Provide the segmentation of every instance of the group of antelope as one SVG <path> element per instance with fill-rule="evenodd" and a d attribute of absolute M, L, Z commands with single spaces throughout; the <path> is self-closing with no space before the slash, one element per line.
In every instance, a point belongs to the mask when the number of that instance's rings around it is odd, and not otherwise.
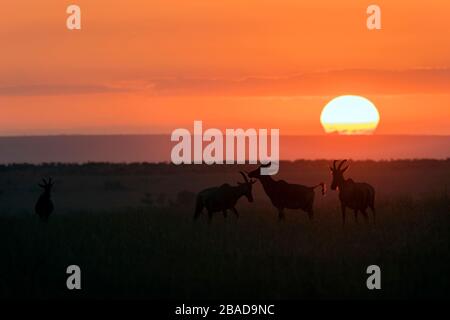
<path fill-rule="evenodd" d="M 314 213 L 313 206 L 316 187 L 321 187 L 322 195 L 325 195 L 326 188 L 323 182 L 313 186 L 307 186 L 289 183 L 283 180 L 274 180 L 268 175 L 261 175 L 261 168 L 269 167 L 271 163 L 261 166 L 250 172 L 240 172 L 245 182 L 238 182 L 238 186 L 232 186 L 228 184 L 224 184 L 218 187 L 209 188 L 202 191 L 197 195 L 194 219 L 198 218 L 205 207 L 210 221 L 214 212 L 222 212 L 225 218 L 228 210 L 234 211 L 235 216 L 239 216 L 235 206 L 241 197 L 245 196 L 249 202 L 253 202 L 252 186 L 259 180 L 274 207 L 278 210 L 279 220 L 284 220 L 284 209 L 301 209 L 308 214 L 309 219 L 313 219 Z M 338 189 L 341 206 L 343 225 L 345 222 L 346 208 L 351 208 L 354 212 L 356 222 L 360 211 L 366 220 L 368 219 L 367 209 L 370 208 L 373 214 L 373 218 L 375 222 L 375 210 L 374 206 L 375 190 L 370 184 L 355 182 L 351 179 L 344 179 L 344 172 L 348 169 L 348 165 L 344 167 L 346 160 L 341 161 L 337 166 L 337 159 L 330 168 L 332 175 L 331 190 Z M 43 190 L 35 206 L 35 212 L 43 221 L 47 221 L 54 208 L 51 198 L 51 191 L 54 184 L 51 178 L 44 180 L 39 185 Z"/>
<path fill-rule="evenodd" d="M 270 166 L 270 163 L 261 166 L 250 172 L 239 172 L 243 176 L 244 182 L 238 182 L 238 186 L 232 186 L 228 184 L 224 184 L 218 187 L 209 188 L 202 191 L 197 195 L 194 219 L 198 218 L 205 207 L 207 211 L 210 222 L 214 212 L 222 212 L 225 218 L 228 210 L 233 211 L 236 216 L 239 216 L 238 212 L 235 207 L 237 202 L 241 197 L 245 196 L 249 202 L 253 202 L 252 187 L 258 179 L 260 181 L 266 194 L 273 205 L 278 211 L 279 220 L 284 220 L 284 209 L 300 209 L 304 211 L 308 214 L 309 219 L 313 219 L 314 213 L 313 207 L 314 199 L 314 189 L 321 187 L 322 195 L 325 195 L 325 185 L 323 182 L 313 186 L 307 186 L 289 183 L 283 180 L 274 180 L 268 175 L 261 175 L 261 168 Z M 342 219 L 342 223 L 345 224 L 346 208 L 353 209 L 356 222 L 360 211 L 366 220 L 368 220 L 367 208 L 370 208 L 373 214 L 373 219 L 375 223 L 375 210 L 374 206 L 375 190 L 370 184 L 356 182 L 351 179 L 344 179 L 344 172 L 348 169 L 348 165 L 343 167 L 347 160 L 342 161 L 337 165 L 338 160 L 335 160 L 330 168 L 332 175 L 331 190 L 339 190 L 339 198 L 341 205 Z"/>

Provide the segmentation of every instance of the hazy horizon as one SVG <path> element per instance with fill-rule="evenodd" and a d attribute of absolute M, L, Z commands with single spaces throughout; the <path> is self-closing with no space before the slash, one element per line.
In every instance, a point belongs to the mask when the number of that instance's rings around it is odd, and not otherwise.
<path fill-rule="evenodd" d="M 16 138 L 39 137 L 78 137 L 76 136 L 87 137 L 85 136 L 94 137 L 98 136 L 101 137 L 124 136 L 170 136 L 170 133 L 166 132 L 167 133 L 129 133 L 125 132 L 123 133 L 56 133 L 28 134 L 15 134 L 7 135 L 9 134 L 0 135 L 0 138 Z M 405 133 L 393 134 L 361 134 L 357 135 L 351 134 L 325 133 L 321 134 L 291 134 L 280 134 L 280 136 L 291 137 L 334 137 L 338 136 L 345 137 L 353 136 L 366 137 L 370 136 L 387 137 L 450 137 L 450 134 L 409 134 Z M 245 130 L 247 128 L 241 128 Z"/>
<path fill-rule="evenodd" d="M 124 135 L 73 135 L 0 137 L 0 163 L 32 163 L 55 162 L 72 163 L 95 162 L 170 162 L 171 147 L 176 143 L 170 141 L 170 135 L 126 134 Z M 351 135 L 347 136 L 341 135 L 280 135 L 280 160 L 295 160 L 299 159 L 312 160 L 332 159 L 377 160 L 412 159 L 450 159 L 450 136 L 412 135 L 371 135 L 361 136 Z"/>

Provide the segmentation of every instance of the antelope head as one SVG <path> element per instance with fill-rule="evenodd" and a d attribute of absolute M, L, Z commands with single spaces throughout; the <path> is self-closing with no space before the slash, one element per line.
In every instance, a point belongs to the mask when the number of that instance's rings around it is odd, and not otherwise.
<path fill-rule="evenodd" d="M 238 185 L 244 188 L 245 189 L 244 194 L 248 200 L 249 202 L 253 202 L 252 187 L 253 184 L 256 183 L 256 180 L 251 179 L 249 180 L 244 172 L 240 171 L 240 173 L 243 177 L 244 178 L 244 182 L 238 182 Z"/>
<path fill-rule="evenodd" d="M 344 164 L 347 160 L 344 160 L 340 162 L 338 166 L 336 166 L 337 160 L 334 160 L 333 165 L 334 166 L 330 166 L 330 168 L 332 175 L 332 179 L 331 188 L 332 190 L 336 190 L 340 185 L 342 185 L 345 179 L 344 178 L 343 173 L 348 169 L 349 165 L 345 166 L 347 167 L 342 168 Z"/>

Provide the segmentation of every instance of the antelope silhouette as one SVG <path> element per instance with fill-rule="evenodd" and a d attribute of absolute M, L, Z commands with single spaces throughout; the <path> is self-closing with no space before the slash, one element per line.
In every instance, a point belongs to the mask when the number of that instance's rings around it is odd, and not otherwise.
<path fill-rule="evenodd" d="M 338 189 L 339 193 L 339 198 L 341 203 L 342 219 L 343 225 L 345 225 L 345 216 L 347 207 L 353 209 L 356 223 L 358 220 L 358 214 L 359 210 L 363 214 L 365 219 L 368 220 L 367 208 L 370 208 L 373 214 L 374 223 L 376 218 L 374 204 L 375 194 L 375 190 L 369 183 L 361 183 L 355 182 L 351 179 L 345 179 L 343 173 L 349 168 L 349 164 L 345 168 L 341 168 L 347 160 L 344 160 L 336 167 L 337 160 L 334 160 L 332 168 L 330 165 L 333 181 L 332 179 L 331 189 L 334 190 Z"/>
<path fill-rule="evenodd" d="M 238 186 L 232 186 L 228 184 L 224 184 L 218 187 L 214 187 L 203 190 L 197 195 L 194 219 L 198 218 L 205 207 L 208 213 L 209 222 L 211 221 L 213 213 L 222 211 L 225 218 L 227 215 L 227 210 L 232 210 L 238 218 L 239 214 L 235 207 L 238 200 L 243 196 L 247 198 L 249 202 L 253 202 L 252 186 L 256 181 L 252 180 L 248 180 L 247 176 L 242 172 L 240 172 L 244 179 L 244 183 L 238 182 Z"/>
<path fill-rule="evenodd" d="M 54 184 L 52 181 L 52 178 L 47 179 L 49 180 L 42 179 L 42 183 L 38 184 L 43 190 L 42 194 L 41 194 L 36 203 L 35 207 L 35 211 L 42 221 L 46 222 L 53 211 L 54 207 L 53 203 L 51 199 L 51 191 Z"/>
<path fill-rule="evenodd" d="M 284 220 L 284 209 L 301 209 L 307 213 L 310 220 L 312 220 L 314 215 L 313 205 L 315 196 L 314 189 L 320 186 L 322 187 L 322 195 L 325 195 L 326 188 L 323 182 L 311 187 L 297 184 L 290 184 L 283 180 L 274 180 L 268 175 L 261 175 L 261 168 L 269 167 L 271 163 L 259 166 L 258 168 L 248 173 L 248 177 L 258 179 L 261 183 L 265 192 L 270 199 L 272 204 L 278 209 L 279 216 L 279 220 Z"/>

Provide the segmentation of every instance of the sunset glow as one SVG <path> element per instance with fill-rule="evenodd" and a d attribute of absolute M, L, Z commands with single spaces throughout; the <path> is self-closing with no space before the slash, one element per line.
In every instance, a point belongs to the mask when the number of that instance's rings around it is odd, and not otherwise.
<path fill-rule="evenodd" d="M 325 135 L 324 128 L 319 120 L 323 108 L 333 98 L 348 93 L 365 97 L 375 104 L 382 118 L 376 130 L 377 135 L 407 134 L 424 135 L 450 135 L 450 43 L 446 35 L 450 34 L 450 2 L 430 0 L 425 7 L 420 0 L 377 1 L 383 12 L 383 30 L 368 30 L 366 26 L 366 9 L 370 2 L 318 0 L 310 4 L 296 0 L 270 1 L 231 1 L 133 0 L 124 2 L 77 0 L 82 12 L 82 29 L 70 31 L 66 27 L 66 10 L 68 2 L 43 0 L 39 1 L 9 1 L 2 4 L 2 15 L 7 18 L 0 20 L 0 41 L 3 45 L 0 63 L 0 136 L 79 134 L 168 134 L 176 128 L 190 126 L 196 118 L 213 128 L 279 128 L 281 135 Z M 325 132 L 348 130 L 352 132 L 366 128 L 350 123 L 343 128 L 338 124 L 325 128 Z"/>

